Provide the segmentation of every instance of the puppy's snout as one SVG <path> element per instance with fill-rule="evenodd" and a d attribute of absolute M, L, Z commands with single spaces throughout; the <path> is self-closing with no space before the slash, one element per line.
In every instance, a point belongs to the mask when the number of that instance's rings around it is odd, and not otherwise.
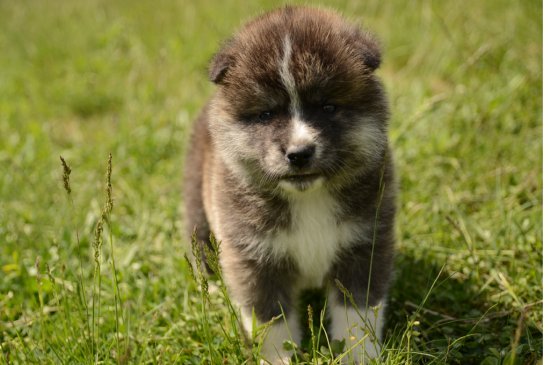
<path fill-rule="evenodd" d="M 310 164 L 311 160 L 312 160 L 315 153 L 315 145 L 304 145 L 300 146 L 294 146 L 289 148 L 286 152 L 285 156 L 287 161 L 294 167 L 301 168 L 305 167 Z"/>

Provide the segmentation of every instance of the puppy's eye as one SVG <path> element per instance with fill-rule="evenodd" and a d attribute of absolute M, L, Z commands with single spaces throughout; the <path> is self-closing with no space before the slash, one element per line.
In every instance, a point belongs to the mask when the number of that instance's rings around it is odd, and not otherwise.
<path fill-rule="evenodd" d="M 270 121 L 268 120 L 272 119 L 275 114 L 273 111 L 264 111 L 260 113 L 258 117 L 261 122 Z"/>
<path fill-rule="evenodd" d="M 331 104 L 326 104 L 322 106 L 322 108 L 323 112 L 328 113 L 334 113 L 336 110 L 336 106 Z"/>

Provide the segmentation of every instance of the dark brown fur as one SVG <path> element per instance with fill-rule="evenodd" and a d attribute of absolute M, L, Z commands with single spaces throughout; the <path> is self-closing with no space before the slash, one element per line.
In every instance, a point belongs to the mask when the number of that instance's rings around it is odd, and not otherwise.
<path fill-rule="evenodd" d="M 212 61 L 208 77 L 220 88 L 195 123 L 188 155 L 185 195 L 187 230 L 189 235 L 196 229 L 198 240 L 207 243 L 211 228 L 221 240 L 222 268 L 233 298 L 250 313 L 253 308 L 259 320 L 265 322 L 280 313 L 280 308 L 291 312 L 297 288 L 293 285 L 301 263 L 293 261 L 292 257 L 276 258 L 251 248 L 261 243 L 262 239 L 278 232 L 294 229 L 289 201 L 277 188 L 281 167 L 270 169 L 262 157 L 257 157 L 253 152 L 271 151 L 276 144 L 284 154 L 289 142 L 290 104 L 291 98 L 279 74 L 285 36 L 292 38 L 293 53 L 290 65 L 301 104 L 302 118 L 319 133 L 318 139 L 327 150 L 315 161 L 315 166 L 326 178 L 325 187 L 339 204 L 337 222 L 365 224 L 360 236 L 338 252 L 324 281 L 328 287 L 339 293 L 333 286 L 336 278 L 352 293 L 357 303 L 376 305 L 385 297 L 391 273 L 393 256 L 394 186 L 392 157 L 386 139 L 388 113 L 386 100 L 381 83 L 373 73 L 380 64 L 380 52 L 377 42 L 369 35 L 330 12 L 316 9 L 288 7 L 257 18 L 224 44 Z M 369 151 L 367 147 L 354 145 L 350 141 L 366 121 L 382 136 Z M 274 110 L 274 117 L 267 123 L 258 123 L 257 116 L 265 110 Z M 318 106 L 326 103 L 338 105 L 338 111 L 327 116 Z M 242 140 L 230 134 L 243 132 Z M 338 293 L 338 300 L 343 303 L 344 297 Z"/>

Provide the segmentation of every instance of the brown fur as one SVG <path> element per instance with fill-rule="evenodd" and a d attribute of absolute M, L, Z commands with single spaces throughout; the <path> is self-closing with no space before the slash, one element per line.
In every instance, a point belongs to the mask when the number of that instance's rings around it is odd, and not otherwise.
<path fill-rule="evenodd" d="M 199 241 L 207 242 L 211 230 L 221 242 L 221 261 L 224 277 L 234 300 L 247 313 L 254 311 L 261 322 L 268 321 L 283 310 L 291 313 L 299 286 L 301 262 L 296 262 L 292 255 L 278 256 L 268 242 L 282 232 L 292 232 L 300 229 L 292 219 L 293 200 L 280 189 L 280 183 L 288 174 L 316 172 L 323 176 L 323 187 L 336 203 L 334 210 L 336 226 L 352 225 L 361 231 L 353 240 L 333 243 L 339 247 L 323 282 L 342 304 L 345 298 L 333 287 L 336 278 L 352 293 L 357 303 L 378 304 L 386 296 L 393 259 L 394 182 L 392 159 L 386 136 L 388 113 L 387 104 L 381 83 L 374 73 L 380 64 L 380 50 L 375 38 L 331 12 L 319 9 L 287 7 L 256 18 L 224 44 L 212 61 L 209 73 L 210 80 L 218 85 L 216 93 L 195 123 L 188 156 L 185 194 L 187 229 L 189 235 L 196 228 Z M 288 64 L 300 102 L 300 117 L 315 134 L 316 154 L 307 168 L 289 167 L 285 157 L 292 141 L 291 129 L 293 116 L 289 108 L 292 96 L 281 75 L 281 61 L 285 56 L 285 42 L 291 42 L 292 51 Z M 267 110 L 271 112 L 269 121 L 260 120 L 258 116 Z M 325 112 L 321 105 L 337 105 L 335 112 Z"/>

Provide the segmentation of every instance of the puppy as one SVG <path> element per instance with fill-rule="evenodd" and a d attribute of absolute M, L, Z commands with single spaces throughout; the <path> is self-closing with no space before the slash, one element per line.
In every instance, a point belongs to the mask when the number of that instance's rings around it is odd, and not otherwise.
<path fill-rule="evenodd" d="M 269 329 L 263 343 L 262 357 L 270 363 L 288 363 L 293 355 L 282 348 L 283 341 L 289 339 L 299 343 L 301 334 L 295 301 L 303 289 L 323 288 L 326 292 L 331 325 L 328 332 L 333 339 L 345 339 L 348 348 L 361 341 L 350 353 L 356 363 L 379 355 L 384 304 L 392 269 L 395 213 L 393 166 L 387 138 L 388 108 L 382 84 L 374 73 L 382 61 L 376 39 L 331 11 L 301 7 L 284 7 L 261 16 L 247 24 L 223 45 L 211 62 L 208 78 L 218 86 L 214 95 L 195 122 L 186 165 L 187 173 L 185 195 L 188 232 L 195 232 L 199 241 L 208 245 L 210 231 L 220 243 L 220 262 L 223 276 L 233 301 L 241 312 L 243 327 L 251 335 L 254 312 L 258 324 L 266 323 L 284 312 L 285 320 L 277 319 Z"/>

